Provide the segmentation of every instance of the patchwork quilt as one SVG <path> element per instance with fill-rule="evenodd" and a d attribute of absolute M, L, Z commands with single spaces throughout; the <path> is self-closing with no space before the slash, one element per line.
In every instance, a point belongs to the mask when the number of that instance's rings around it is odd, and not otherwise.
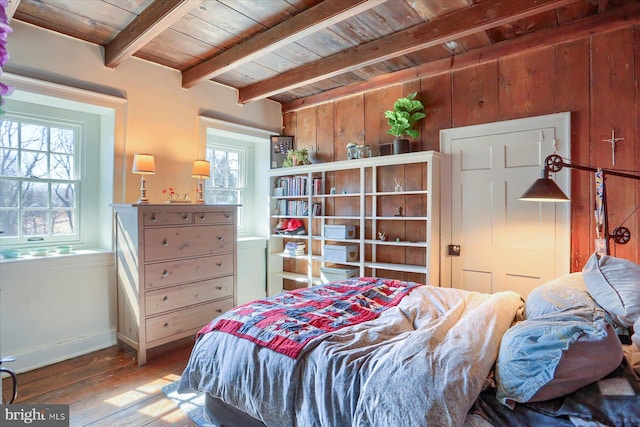
<path fill-rule="evenodd" d="M 265 299 L 248 303 L 226 313 L 212 321 L 199 332 L 198 337 L 214 330 L 226 332 L 294 358 L 298 356 L 304 345 L 312 339 L 327 333 L 374 319 L 387 309 L 397 305 L 403 297 L 420 284 L 380 278 L 355 278 L 329 284 L 287 292 Z"/>

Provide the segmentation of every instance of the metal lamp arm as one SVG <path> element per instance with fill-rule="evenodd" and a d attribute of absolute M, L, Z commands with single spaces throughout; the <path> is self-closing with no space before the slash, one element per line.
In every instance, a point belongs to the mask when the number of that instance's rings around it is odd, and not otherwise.
<path fill-rule="evenodd" d="M 613 234 L 609 233 L 608 224 L 608 216 L 606 194 L 606 186 L 602 193 L 603 213 L 603 225 L 605 238 L 607 241 L 607 254 L 608 252 L 608 240 L 612 239 L 619 244 L 624 244 L 628 242 L 630 238 L 630 231 L 625 227 L 620 226 L 613 230 Z M 590 166 L 567 163 L 557 154 L 548 155 L 545 161 L 544 178 L 548 178 L 550 172 L 557 173 L 564 167 L 592 172 L 596 172 L 600 169 Z M 636 180 L 640 180 L 640 175 L 632 174 L 615 170 L 600 168 L 603 172 L 603 180 L 605 175 L 613 175 Z"/>
<path fill-rule="evenodd" d="M 545 170 L 555 173 L 559 171 L 564 167 L 588 171 L 593 172 L 597 172 L 598 168 L 590 166 L 581 165 L 568 163 L 563 160 L 559 155 L 553 154 L 548 156 L 545 160 Z M 628 178 L 636 180 L 640 180 L 640 175 L 631 174 L 615 170 L 600 168 L 605 174 L 610 175 L 618 176 Z"/>

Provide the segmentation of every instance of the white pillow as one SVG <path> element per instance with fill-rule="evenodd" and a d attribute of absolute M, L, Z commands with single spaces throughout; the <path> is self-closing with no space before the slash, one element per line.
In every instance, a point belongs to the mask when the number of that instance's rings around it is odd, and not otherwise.
<path fill-rule="evenodd" d="M 583 269 L 583 276 L 587 289 L 594 300 L 612 316 L 616 322 L 629 329 L 640 316 L 640 266 L 631 261 L 606 255 L 602 255 L 599 259 L 595 252 L 590 258 Z"/>

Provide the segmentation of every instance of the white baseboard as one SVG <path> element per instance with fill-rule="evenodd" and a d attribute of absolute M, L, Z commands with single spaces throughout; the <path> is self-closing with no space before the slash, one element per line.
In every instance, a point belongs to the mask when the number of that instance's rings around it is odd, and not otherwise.
<path fill-rule="evenodd" d="M 31 352 L 20 354 L 10 354 L 16 357 L 15 362 L 6 363 L 2 366 L 12 369 L 17 373 L 25 372 L 92 352 L 112 346 L 116 344 L 116 331 L 111 331 L 105 333 L 88 337 L 82 337 L 75 340 L 66 342 L 50 347 L 35 350 Z"/>

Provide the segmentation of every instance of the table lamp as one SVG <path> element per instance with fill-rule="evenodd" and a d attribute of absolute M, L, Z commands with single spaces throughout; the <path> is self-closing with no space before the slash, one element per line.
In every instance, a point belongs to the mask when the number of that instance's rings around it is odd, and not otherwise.
<path fill-rule="evenodd" d="M 203 198 L 203 178 L 210 178 L 210 162 L 206 160 L 195 160 L 193 164 L 192 171 L 192 177 L 196 178 L 198 179 L 197 196 L 196 204 L 203 204 L 206 202 Z"/>
<path fill-rule="evenodd" d="M 155 164 L 153 155 L 147 154 L 139 154 L 134 154 L 133 162 L 132 173 L 141 175 L 140 197 L 137 203 L 140 204 L 148 204 L 149 200 L 146 196 L 146 181 L 145 176 L 149 174 L 155 174 Z"/>

